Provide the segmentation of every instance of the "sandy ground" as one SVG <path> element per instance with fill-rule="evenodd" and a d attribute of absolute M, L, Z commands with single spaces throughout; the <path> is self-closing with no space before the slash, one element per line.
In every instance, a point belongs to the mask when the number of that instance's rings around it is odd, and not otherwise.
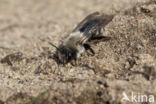
<path fill-rule="evenodd" d="M 136 104 L 156 104 L 156 0 L 24 0 L 0 0 L 0 80 L 0 104 Z M 49 41 L 57 45 L 61 42 L 84 17 L 96 11 L 99 11 L 106 14 L 116 14 L 112 21 L 107 25 L 103 34 L 105 36 L 111 37 L 111 40 L 98 43 L 92 46 L 96 54 L 92 56 L 85 53 L 79 60 L 79 65 L 75 66 L 70 65 L 70 63 L 64 67 L 59 65 L 53 60 L 52 56 L 55 51 L 53 47 L 48 44 Z M 130 98 L 132 91 L 138 96 L 143 94 L 148 96 L 153 95 L 155 98 L 155 102 L 150 103 L 145 101 L 141 102 L 132 101 L 122 101 L 122 93 L 125 92 Z"/>

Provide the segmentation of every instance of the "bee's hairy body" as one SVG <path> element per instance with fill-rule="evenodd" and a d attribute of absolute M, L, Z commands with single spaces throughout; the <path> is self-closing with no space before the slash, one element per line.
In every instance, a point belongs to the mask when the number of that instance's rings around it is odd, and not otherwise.
<path fill-rule="evenodd" d="M 63 63 L 67 63 L 71 60 L 73 59 L 75 60 L 81 56 L 81 54 L 85 52 L 85 49 L 84 44 L 85 44 L 94 37 L 98 36 L 102 33 L 103 33 L 105 25 L 107 24 L 112 20 L 113 16 L 108 17 L 110 16 L 102 14 L 101 14 L 98 12 L 96 12 L 88 16 L 81 22 L 79 24 L 71 33 L 63 42 L 59 47 L 59 50 L 57 52 L 58 59 Z"/>
<path fill-rule="evenodd" d="M 70 34 L 65 40 L 63 44 L 64 46 L 71 50 L 75 50 L 76 52 L 76 58 L 79 58 L 81 54 L 85 51 L 85 49 L 83 45 L 87 40 L 84 39 L 83 41 L 84 36 L 83 33 L 78 32 L 74 32 Z"/>

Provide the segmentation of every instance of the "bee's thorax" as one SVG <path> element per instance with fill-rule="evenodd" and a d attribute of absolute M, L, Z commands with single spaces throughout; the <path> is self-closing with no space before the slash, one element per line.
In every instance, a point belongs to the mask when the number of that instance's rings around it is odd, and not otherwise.
<path fill-rule="evenodd" d="M 84 45 L 83 47 L 83 42 L 80 41 L 83 40 L 84 36 L 83 33 L 82 33 L 78 31 L 79 32 L 72 32 L 65 40 L 63 44 L 65 47 L 71 51 L 72 51 L 76 52 L 76 56 L 77 58 L 81 56 L 81 55 L 85 50 Z"/>
<path fill-rule="evenodd" d="M 72 32 L 65 40 L 63 44 L 65 46 L 70 49 L 77 50 L 78 47 L 76 47 L 80 44 L 82 44 L 81 41 L 83 37 L 83 34 L 79 32 Z"/>

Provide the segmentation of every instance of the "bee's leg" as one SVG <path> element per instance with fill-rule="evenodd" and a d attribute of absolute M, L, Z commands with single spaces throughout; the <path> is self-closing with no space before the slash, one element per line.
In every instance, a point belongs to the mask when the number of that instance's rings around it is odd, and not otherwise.
<path fill-rule="evenodd" d="M 79 58 L 85 51 L 85 47 L 82 45 L 78 45 L 78 51 L 76 55 L 76 58 Z"/>
<path fill-rule="evenodd" d="M 90 51 L 92 54 L 93 55 L 96 53 L 94 51 L 89 44 L 84 44 L 85 49 Z"/>
<path fill-rule="evenodd" d="M 96 44 L 102 41 L 107 41 L 111 39 L 111 37 L 105 36 L 94 36 L 96 37 L 92 37 L 90 40 L 90 42 Z"/>
<path fill-rule="evenodd" d="M 75 57 L 71 62 L 72 67 L 73 66 L 76 66 L 77 64 L 77 59 Z"/>
<path fill-rule="evenodd" d="M 71 62 L 72 67 L 73 66 L 75 66 L 75 63 L 73 59 Z"/>
<path fill-rule="evenodd" d="M 92 37 L 91 40 L 102 40 L 106 41 L 111 39 L 111 37 L 105 36 L 95 36 L 97 37 Z"/>
<path fill-rule="evenodd" d="M 78 52 L 76 52 L 75 56 L 74 54 L 72 61 L 71 59 L 71 63 L 73 66 L 77 66 L 79 64 L 78 60 L 81 55 L 85 50 L 84 47 L 80 46 L 79 46 L 78 50 L 79 48 Z"/>

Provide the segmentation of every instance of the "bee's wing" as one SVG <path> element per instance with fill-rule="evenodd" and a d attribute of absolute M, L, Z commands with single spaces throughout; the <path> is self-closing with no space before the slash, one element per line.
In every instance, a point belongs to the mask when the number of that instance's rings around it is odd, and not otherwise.
<path fill-rule="evenodd" d="M 104 30 L 106 25 L 110 22 L 111 22 L 114 17 L 114 15 L 110 15 L 102 14 L 89 21 L 88 22 L 88 26 L 87 25 L 86 23 L 86 27 L 84 24 L 84 28 L 86 29 L 82 30 L 84 29 L 82 27 L 81 31 L 84 31 L 85 31 L 87 35 L 87 33 L 92 34 L 92 36 L 95 36 L 103 33 Z M 87 30 L 87 27 L 89 28 Z"/>
<path fill-rule="evenodd" d="M 76 27 L 72 32 L 79 31 L 84 25 L 85 24 L 92 19 L 96 17 L 100 14 L 99 12 L 95 12 L 91 14 L 84 18 Z"/>
<path fill-rule="evenodd" d="M 76 29 L 76 31 L 81 31 L 79 32 L 83 33 L 83 37 L 81 38 L 81 42 L 84 43 L 90 38 L 100 34 L 103 33 L 105 26 L 113 19 L 114 15 L 108 15 L 96 13 L 97 14 L 92 15 L 92 14 L 90 15 L 81 22 Z"/>

